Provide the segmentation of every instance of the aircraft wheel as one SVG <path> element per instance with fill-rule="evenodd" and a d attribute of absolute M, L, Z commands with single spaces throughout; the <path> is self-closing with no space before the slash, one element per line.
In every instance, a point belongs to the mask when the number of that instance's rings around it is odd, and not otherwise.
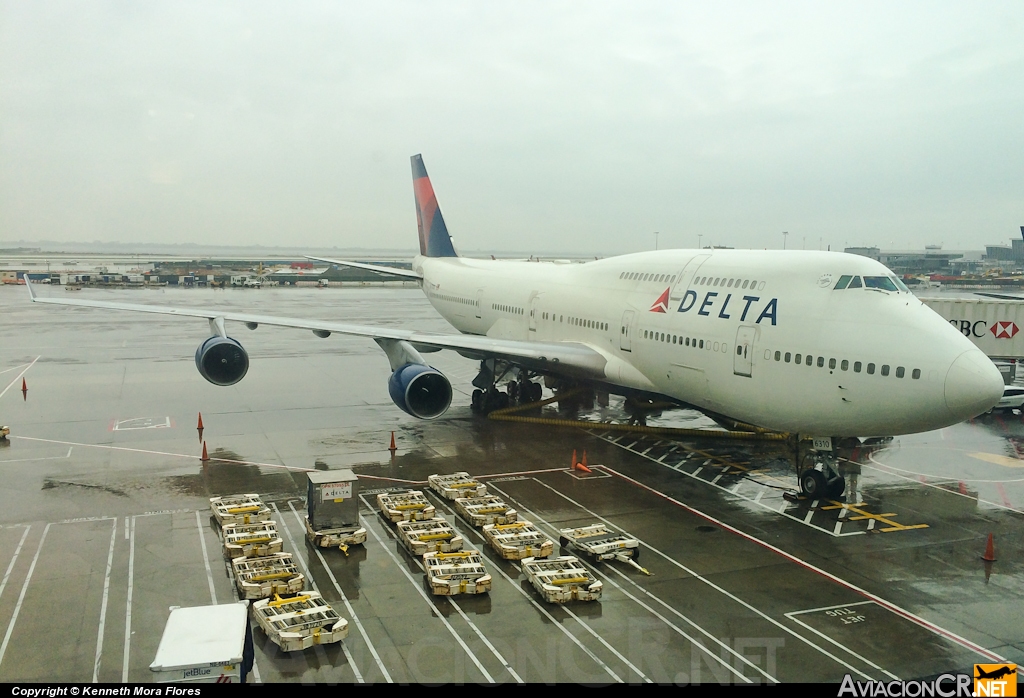
<path fill-rule="evenodd" d="M 840 477 L 827 484 L 827 496 L 834 498 L 838 498 L 843 495 L 846 486 L 845 479 Z"/>
<path fill-rule="evenodd" d="M 531 401 L 536 402 L 542 400 L 542 387 L 539 383 L 531 382 L 530 386 Z"/>
<path fill-rule="evenodd" d="M 480 412 L 482 408 L 483 398 L 483 391 L 478 389 L 473 391 L 471 399 L 471 408 L 473 412 Z"/>
<path fill-rule="evenodd" d="M 803 472 L 800 477 L 800 488 L 803 495 L 811 499 L 816 499 L 821 497 L 825 494 L 826 486 L 825 476 L 819 471 L 812 469 L 808 469 Z"/>
<path fill-rule="evenodd" d="M 562 554 L 566 554 L 568 551 L 569 542 L 568 539 L 564 537 L 559 537 L 559 544 Z"/>
<path fill-rule="evenodd" d="M 640 548 L 638 547 L 632 550 L 632 558 L 634 561 L 638 561 L 640 557 Z"/>

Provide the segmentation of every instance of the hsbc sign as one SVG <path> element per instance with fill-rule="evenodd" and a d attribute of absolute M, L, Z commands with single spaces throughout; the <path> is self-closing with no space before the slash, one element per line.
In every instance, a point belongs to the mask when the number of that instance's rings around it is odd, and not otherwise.
<path fill-rule="evenodd" d="M 990 324 L 988 320 L 980 320 L 972 322 L 968 320 L 954 320 L 948 321 L 963 334 L 968 337 L 983 338 L 989 333 L 996 339 L 1011 339 L 1019 332 L 1019 328 L 1013 321 L 997 321 Z"/>

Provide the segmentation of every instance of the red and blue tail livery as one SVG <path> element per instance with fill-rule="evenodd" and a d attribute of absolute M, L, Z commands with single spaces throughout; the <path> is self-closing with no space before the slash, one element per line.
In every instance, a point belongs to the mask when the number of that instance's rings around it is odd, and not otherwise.
<path fill-rule="evenodd" d="M 420 250 L 420 254 L 427 257 L 458 257 L 454 248 L 436 199 L 420 153 L 411 158 Z"/>

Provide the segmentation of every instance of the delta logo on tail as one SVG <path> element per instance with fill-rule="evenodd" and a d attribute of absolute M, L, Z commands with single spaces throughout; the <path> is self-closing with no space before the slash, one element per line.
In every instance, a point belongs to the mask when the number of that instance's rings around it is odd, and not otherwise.
<path fill-rule="evenodd" d="M 651 307 L 649 312 L 667 313 L 668 309 L 668 305 L 670 290 L 668 286 Z"/>

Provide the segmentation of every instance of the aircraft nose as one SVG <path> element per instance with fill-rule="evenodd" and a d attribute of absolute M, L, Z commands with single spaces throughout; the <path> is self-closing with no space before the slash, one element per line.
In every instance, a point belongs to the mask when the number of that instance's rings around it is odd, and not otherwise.
<path fill-rule="evenodd" d="M 952 364 L 947 373 L 944 386 L 944 396 L 947 407 L 951 414 L 959 420 L 969 419 L 988 410 L 998 402 L 1003 394 L 1004 382 L 999 371 L 988 357 L 981 350 L 973 349 L 962 353 Z"/>

